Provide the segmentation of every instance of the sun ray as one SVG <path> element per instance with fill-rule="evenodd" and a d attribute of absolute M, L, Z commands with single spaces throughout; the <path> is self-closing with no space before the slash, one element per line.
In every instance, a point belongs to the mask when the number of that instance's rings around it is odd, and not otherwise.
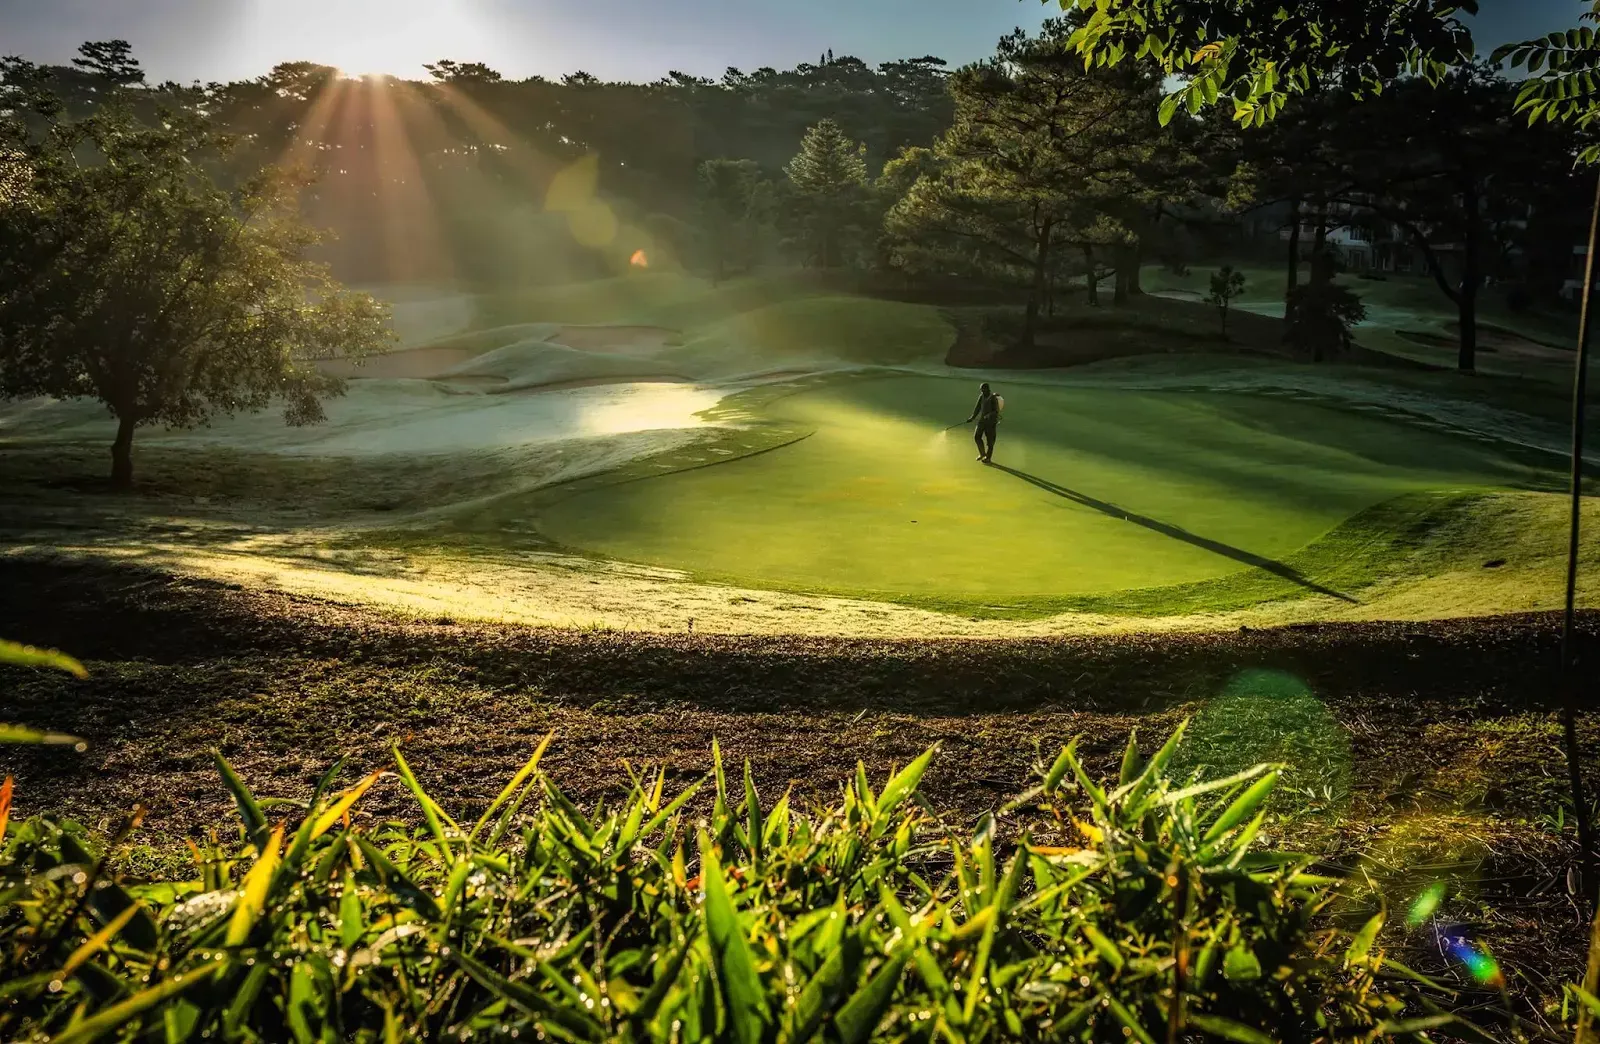
<path fill-rule="evenodd" d="M 552 156 L 538 150 L 466 92 L 447 82 L 431 86 L 451 114 L 462 121 L 471 133 L 484 143 L 493 143 L 533 199 L 566 215 L 573 239 L 602 257 L 612 272 L 619 275 L 645 271 L 633 260 L 641 253 L 654 259 L 662 255 L 661 247 L 646 230 L 620 219 L 598 190 L 599 177 L 576 178 L 588 187 L 589 198 L 578 200 L 551 191 L 552 184 L 581 168 L 600 164 L 600 156 L 575 150 L 571 157 Z M 626 284 L 618 284 L 619 293 L 626 293 Z"/>
<path fill-rule="evenodd" d="M 454 265 L 438 220 L 438 209 L 396 99 L 405 101 L 399 81 L 373 78 L 365 81 L 361 92 L 371 119 L 375 187 L 389 279 L 401 282 L 414 282 L 426 278 L 454 278 Z"/>
<path fill-rule="evenodd" d="M 303 167 L 320 173 L 327 159 L 322 154 L 330 144 L 327 139 L 336 114 L 348 96 L 351 81 L 341 79 L 330 71 L 330 75 L 313 89 L 309 106 L 295 125 L 292 135 L 275 162 L 280 167 Z"/>

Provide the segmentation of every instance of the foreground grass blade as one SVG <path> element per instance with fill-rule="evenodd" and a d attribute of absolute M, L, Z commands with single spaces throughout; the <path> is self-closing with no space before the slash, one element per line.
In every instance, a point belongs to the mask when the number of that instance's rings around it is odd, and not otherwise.
<path fill-rule="evenodd" d="M 80 679 L 88 678 L 88 672 L 79 661 L 59 651 L 42 649 L 10 641 L 0 640 L 0 663 L 18 666 L 54 669 L 68 673 Z"/>
<path fill-rule="evenodd" d="M 372 773 L 346 791 L 331 805 L 315 819 L 309 837 L 314 840 L 336 825 L 354 805 L 383 775 L 383 770 Z"/>
<path fill-rule="evenodd" d="M 248 840 L 259 848 L 263 845 L 268 833 L 268 823 L 266 815 L 254 795 L 242 780 L 219 750 L 213 750 L 213 759 L 224 781 L 234 798 Z"/>
<path fill-rule="evenodd" d="M 861 951 L 859 939 L 853 932 L 845 936 L 840 945 L 831 948 L 828 957 L 795 999 L 789 1011 L 783 1039 L 784 1044 L 800 1044 L 813 1038 L 821 1028 L 829 1012 L 833 1010 L 856 971 Z"/>
<path fill-rule="evenodd" d="M 1126 1006 L 1115 998 L 1107 996 L 1107 1005 L 1116 1017 L 1124 1026 L 1132 1037 L 1142 1044 L 1156 1044 L 1154 1039 Z"/>
<path fill-rule="evenodd" d="M 61 973 L 62 978 L 73 973 L 110 942 L 112 938 L 126 926 L 143 909 L 136 903 L 131 903 L 119 914 L 76 949 L 62 966 Z"/>
<path fill-rule="evenodd" d="M 748 845 L 758 867 L 761 863 L 764 843 L 763 815 L 758 792 L 754 782 L 750 763 L 747 759 L 744 765 L 744 783 L 746 798 Z"/>
<path fill-rule="evenodd" d="M 930 748 L 909 764 L 886 783 L 883 790 L 877 797 L 877 812 L 881 818 L 893 812 L 905 798 L 915 791 L 939 747 L 935 746 Z"/>
<path fill-rule="evenodd" d="M 1274 770 L 1261 777 L 1225 810 L 1206 832 L 1202 841 L 1209 843 L 1228 833 L 1251 815 L 1272 792 L 1280 775 Z"/>
<path fill-rule="evenodd" d="M 84 1039 L 307 1041 L 448 1039 L 470 1025 L 474 1035 L 567 1041 L 673 1039 L 765 1044 L 869 1041 L 884 1033 L 932 1042 L 1093 1037 L 1150 1043 L 1153 1031 L 1244 1044 L 1291 1038 L 1315 1022 L 1329 1044 L 1370 1044 L 1374 1025 L 1420 1041 L 1436 1025 L 1463 1039 L 1492 1040 L 1449 1013 L 1456 995 L 1420 978 L 1412 985 L 1378 947 L 1380 918 L 1358 931 L 1317 920 L 1340 881 L 1304 873 L 1309 859 L 1254 849 L 1275 769 L 1224 782 L 1203 811 L 1161 772 L 1171 741 L 1146 763 L 1125 752 L 1121 787 L 1098 801 L 1071 746 L 1014 817 L 983 816 L 970 836 L 943 823 L 916 794 L 929 754 L 894 773 L 874 796 L 861 768 L 832 807 L 764 809 L 748 765 L 739 809 L 726 803 L 699 832 L 684 827 L 685 791 L 666 795 L 663 774 L 632 773 L 628 795 L 580 810 L 539 767 L 543 744 L 468 835 L 424 794 L 416 825 L 349 820 L 378 773 L 330 794 L 337 767 L 325 772 L 290 839 L 284 824 L 224 843 L 218 830 L 193 847 L 200 880 L 125 888 L 71 827 L 41 816 L 9 827 L 0 866 L 0 1037 Z M 241 819 L 263 825 L 277 802 L 259 800 L 226 769 Z M 59 925 L 43 949 L 34 924 Z M 683 857 L 698 834 L 698 873 Z M 212 976 L 226 976 L 189 991 L 194 972 Z M 1593 989 L 1569 998 L 1587 1014 Z M 120 852 L 136 815 L 108 846 Z"/>
<path fill-rule="evenodd" d="M 532 775 L 555 736 L 555 732 L 551 730 L 538 745 L 530 758 L 514 776 L 490 805 L 473 827 L 468 836 L 469 841 L 474 840 L 495 815 L 521 788 L 528 778 Z"/>
<path fill-rule="evenodd" d="M 276 877 L 282 840 L 284 835 L 284 826 L 280 825 L 273 832 L 265 849 L 246 875 L 241 885 L 240 894 L 231 917 L 225 939 L 226 946 L 234 947 L 242 945 L 247 939 L 258 918 L 264 912 L 268 895 Z"/>
<path fill-rule="evenodd" d="M 1145 763 L 1136 777 L 1118 788 L 1109 798 L 1113 801 L 1125 800 L 1131 805 L 1144 796 L 1156 780 L 1163 778 L 1167 768 L 1179 747 L 1187 729 L 1188 720 L 1179 723 L 1162 747 Z"/>
<path fill-rule="evenodd" d="M 1248 1026 L 1220 1016 L 1196 1014 L 1189 1014 L 1186 1019 L 1187 1023 L 1218 1039 L 1237 1042 L 1237 1044 L 1276 1044 L 1277 1038 L 1256 1028 Z"/>
<path fill-rule="evenodd" d="M 479 961 L 457 949 L 451 949 L 450 956 L 467 974 L 497 996 L 537 1018 L 544 1018 L 584 1040 L 597 1040 L 603 1037 L 603 1028 L 591 1018 L 574 1010 L 559 1006 L 525 984 L 508 979 Z"/>
<path fill-rule="evenodd" d="M 421 809 L 426 823 L 439 846 L 441 860 L 450 863 L 451 851 L 450 843 L 434 803 L 422 788 L 396 744 L 392 751 L 398 772 L 407 787 L 416 798 Z"/>
<path fill-rule="evenodd" d="M 439 921 L 441 914 L 434 896 L 419 887 L 379 849 L 364 837 L 356 837 L 356 844 L 382 882 L 394 891 L 399 899 L 429 921 Z"/>
<path fill-rule="evenodd" d="M 760 1044 L 769 1018 L 762 985 L 755 968 L 754 958 L 727 890 L 722 868 L 708 836 L 701 834 L 702 889 L 707 935 L 710 941 L 713 966 L 725 995 L 729 1020 L 736 1038 L 743 1044 Z"/>
<path fill-rule="evenodd" d="M 684 939 L 669 958 L 657 976 L 649 991 L 641 998 L 637 1007 L 630 1013 L 629 1017 L 636 1025 L 644 1025 L 652 1019 L 675 984 L 686 961 L 692 941 L 688 939 Z"/>
<path fill-rule="evenodd" d="M 81 747 L 85 742 L 75 735 L 44 731 L 13 725 L 0 724 L 0 744 L 66 746 Z"/>
<path fill-rule="evenodd" d="M 840 1010 L 834 1020 L 839 1039 L 846 1044 L 863 1044 L 871 1038 L 889 1007 L 910 955 L 909 945 L 882 966 L 872 977 Z"/>
<path fill-rule="evenodd" d="M 179 974 L 108 1008 L 76 1024 L 52 1039 L 50 1044 L 86 1044 L 114 1031 L 129 1021 L 193 988 L 218 973 L 225 965 L 219 961 L 191 972 Z"/>

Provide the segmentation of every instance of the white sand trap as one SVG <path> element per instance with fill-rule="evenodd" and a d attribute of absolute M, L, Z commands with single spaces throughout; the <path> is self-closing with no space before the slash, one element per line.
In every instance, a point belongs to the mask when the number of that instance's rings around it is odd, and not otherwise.
<path fill-rule="evenodd" d="M 649 355 L 664 351 L 680 338 L 676 331 L 656 327 L 640 326 L 565 326 L 558 329 L 548 338 L 550 342 L 580 350 Z"/>
<path fill-rule="evenodd" d="M 1549 363 L 1570 364 L 1576 358 L 1573 351 L 1549 346 L 1529 339 L 1509 330 L 1480 324 L 1477 333 L 1477 342 L 1479 346 L 1509 357 Z M 1447 326 L 1453 338 L 1459 335 L 1460 323 L 1451 323 Z"/>
<path fill-rule="evenodd" d="M 216 447 L 299 456 L 361 457 L 374 455 L 479 452 L 588 437 L 704 427 L 708 423 L 695 415 L 715 405 L 724 393 L 692 385 L 660 383 L 621 383 L 509 395 L 469 395 L 454 393 L 430 381 L 353 381 L 346 396 L 326 402 L 327 422 L 295 429 L 285 425 L 278 410 L 215 420 L 212 425 L 191 431 L 141 430 L 135 441 L 135 454 L 142 447 L 202 448 Z M 91 402 L 38 399 L 0 406 L 0 444 L 43 438 L 110 445 L 116 425 L 103 408 Z"/>
<path fill-rule="evenodd" d="M 695 414 L 714 406 L 721 393 L 684 384 L 628 383 L 500 396 L 452 396 L 437 408 L 413 411 L 381 421 L 371 418 L 369 409 L 342 416 L 337 402 L 330 411 L 330 423 L 317 430 L 314 439 L 274 448 L 278 452 L 295 455 L 353 456 L 471 452 L 516 447 L 578 438 L 705 426 L 706 422 Z"/>
<path fill-rule="evenodd" d="M 218 447 L 295 456 L 369 456 L 384 453 L 461 453 L 646 431 L 703 428 L 708 423 L 695 415 L 716 405 L 724 393 L 692 384 L 628 383 L 527 392 L 513 396 L 463 396 L 429 381 L 354 381 L 347 396 L 326 401 L 327 421 L 302 428 L 287 427 L 277 410 L 215 420 L 210 427 L 183 431 L 141 430 L 133 447 Z M 0 406 L 0 443 L 41 438 L 110 444 L 118 429 L 104 408 L 90 402 L 34 399 Z"/>
<path fill-rule="evenodd" d="M 402 348 L 359 361 L 340 359 L 318 361 L 319 370 L 349 380 L 392 379 L 439 380 L 461 390 L 507 390 L 603 379 L 669 378 L 678 376 L 649 359 L 668 348 L 677 335 L 671 330 L 637 326 L 555 326 L 548 324 L 524 324 L 454 335 L 427 347 Z"/>
<path fill-rule="evenodd" d="M 345 379 L 429 379 L 439 376 L 472 359 L 475 354 L 471 349 L 455 347 L 425 347 L 393 351 L 362 360 L 342 359 L 319 360 L 317 366 L 325 373 Z"/>
<path fill-rule="evenodd" d="M 539 341 L 514 344 L 470 358 L 441 376 L 448 380 L 498 378 L 504 381 L 499 390 L 520 390 L 558 384 L 569 385 L 581 382 L 616 381 L 669 378 L 678 376 L 659 362 L 630 355 L 577 349 L 559 344 Z"/>

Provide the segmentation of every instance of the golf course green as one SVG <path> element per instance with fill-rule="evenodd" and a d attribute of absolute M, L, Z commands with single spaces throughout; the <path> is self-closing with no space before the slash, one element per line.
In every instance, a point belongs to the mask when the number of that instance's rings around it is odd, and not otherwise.
<path fill-rule="evenodd" d="M 1007 403 L 993 467 L 978 463 L 969 428 L 956 426 L 972 408 L 976 382 L 936 377 L 845 378 L 776 399 L 763 408 L 768 418 L 811 434 L 777 450 L 635 481 L 587 487 L 545 505 L 538 525 L 556 543 L 588 553 L 752 585 L 904 598 L 1043 599 L 1193 583 L 1253 572 L 1272 574 L 1308 592 L 1339 596 L 1283 562 L 1362 510 L 1407 493 L 1518 488 L 1538 483 L 1541 474 L 1490 445 L 1385 418 L 1290 400 L 1226 394 L 1145 392 L 1027 385 L 998 386 Z"/>

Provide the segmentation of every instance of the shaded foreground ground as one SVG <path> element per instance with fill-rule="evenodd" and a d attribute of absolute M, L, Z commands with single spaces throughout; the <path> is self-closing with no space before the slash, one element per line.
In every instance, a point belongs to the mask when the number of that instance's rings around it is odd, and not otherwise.
<path fill-rule="evenodd" d="M 334 757 L 350 755 L 349 776 L 382 765 L 396 740 L 439 803 L 462 815 L 483 807 L 548 730 L 560 732 L 547 765 L 557 780 L 591 802 L 626 784 L 626 764 L 667 764 L 682 785 L 706 771 L 713 736 L 731 761 L 750 758 L 763 793 L 829 797 L 861 757 L 876 778 L 937 741 L 943 750 L 926 779 L 929 802 L 961 824 L 1025 787 L 1035 755 L 1080 734 L 1089 764 L 1110 774 L 1131 727 L 1152 743 L 1189 716 L 1206 764 L 1236 756 L 1305 762 L 1270 831 L 1274 844 L 1301 846 L 1381 884 L 1399 909 L 1435 880 L 1450 883 L 1449 922 L 1493 948 L 1527 1000 L 1552 996 L 1579 965 L 1582 934 L 1567 889 L 1574 854 L 1570 810 L 1563 816 L 1559 734 L 1547 699 L 1555 692 L 1557 620 L 1543 615 L 1432 623 L 1324 625 L 1265 631 L 1051 640 L 903 641 L 645 635 L 403 621 L 348 607 L 134 569 L 11 558 L 0 562 L 0 635 L 74 651 L 90 665 L 92 679 L 0 671 L 0 719 L 71 731 L 88 740 L 88 751 L 4 752 L 4 769 L 17 774 L 17 814 L 64 810 L 103 832 L 138 801 L 150 807 L 141 845 L 120 853 L 130 873 L 167 872 L 178 864 L 179 840 L 230 814 L 208 754 L 219 746 L 264 797 L 301 797 Z M 1435 972 L 1454 975 L 1428 925 L 1401 942 Z M 396 786 L 373 794 L 372 814 L 400 814 L 408 805 Z M 1584 725 L 1591 780 L 1600 769 L 1600 726 Z M 1293 719 L 1311 729 L 1273 742 L 1271 724 Z"/>

